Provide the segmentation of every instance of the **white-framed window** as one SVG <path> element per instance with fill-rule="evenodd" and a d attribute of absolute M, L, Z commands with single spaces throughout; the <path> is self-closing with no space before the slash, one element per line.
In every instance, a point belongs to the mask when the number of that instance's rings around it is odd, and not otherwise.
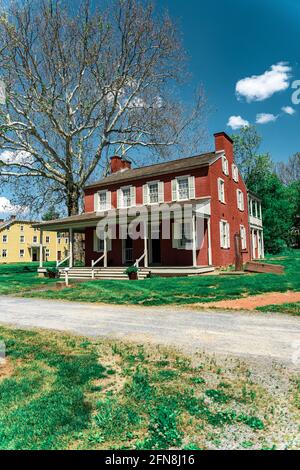
<path fill-rule="evenodd" d="M 25 243 L 25 237 L 26 236 L 22 235 L 20 237 L 20 243 Z"/>
<path fill-rule="evenodd" d="M 194 199 L 195 197 L 195 177 L 193 176 L 180 176 L 173 180 L 172 181 L 172 200 L 175 201 L 181 201 L 185 200 Z"/>
<path fill-rule="evenodd" d="M 8 237 L 6 234 L 2 236 L 2 241 L 3 243 L 7 243 L 8 239 Z"/>
<path fill-rule="evenodd" d="M 227 177 L 229 174 L 229 166 L 228 161 L 225 155 L 222 158 L 222 168 L 223 172 Z"/>
<path fill-rule="evenodd" d="M 59 236 L 57 239 L 57 242 L 60 246 L 61 242 L 61 238 Z"/>
<path fill-rule="evenodd" d="M 98 237 L 96 230 L 94 230 L 93 239 L 93 251 L 97 253 L 103 253 L 104 251 L 104 237 L 102 236 Z M 107 238 L 106 241 L 107 251 L 111 251 L 112 247 L 112 240 L 109 238 Z"/>
<path fill-rule="evenodd" d="M 237 189 L 237 204 L 238 208 L 240 211 L 244 211 L 244 196 L 243 192 L 239 189 Z"/>
<path fill-rule="evenodd" d="M 230 226 L 228 222 L 224 220 L 221 220 L 220 223 L 220 244 L 221 248 L 225 249 L 229 249 L 230 247 Z"/>
<path fill-rule="evenodd" d="M 225 183 L 223 179 L 222 178 L 218 178 L 218 197 L 220 202 L 225 203 Z"/>
<path fill-rule="evenodd" d="M 20 249 L 19 252 L 19 256 L 20 258 L 24 258 L 25 254 L 25 250 L 24 249 Z"/>
<path fill-rule="evenodd" d="M 20 231 L 24 232 L 22 231 L 24 231 L 24 226 L 22 224 L 20 227 Z"/>
<path fill-rule="evenodd" d="M 184 250 L 190 250 L 192 249 L 193 241 L 192 239 L 193 235 L 193 226 L 192 221 L 190 222 L 181 222 L 183 223 L 178 222 L 174 222 L 173 227 L 173 248 Z"/>
<path fill-rule="evenodd" d="M 136 205 L 136 190 L 135 186 L 128 186 L 121 188 L 117 191 L 118 207 L 119 208 L 127 208 L 132 207 Z"/>
<path fill-rule="evenodd" d="M 164 183 L 161 181 L 152 181 L 150 182 L 149 182 L 143 186 L 143 204 L 154 204 L 163 203 L 164 201 Z"/>
<path fill-rule="evenodd" d="M 49 258 L 50 256 L 50 249 L 48 248 L 45 249 L 45 254 L 46 258 Z"/>
<path fill-rule="evenodd" d="M 106 190 L 101 190 L 95 194 L 96 201 L 95 202 L 95 210 L 97 211 L 101 211 L 110 210 L 111 208 L 111 192 Z"/>
<path fill-rule="evenodd" d="M 33 243 L 38 243 L 38 238 L 35 234 L 33 237 Z"/>
<path fill-rule="evenodd" d="M 2 249 L 2 258 L 7 258 L 8 251 L 6 250 L 8 249 Z"/>
<path fill-rule="evenodd" d="M 45 238 L 45 242 L 48 243 L 50 243 L 50 236 L 46 236 Z"/>
<path fill-rule="evenodd" d="M 247 247 L 247 241 L 246 230 L 245 226 L 241 225 L 240 226 L 240 230 L 241 242 L 242 248 L 244 251 Z"/>
<path fill-rule="evenodd" d="M 237 165 L 233 164 L 232 165 L 232 177 L 235 182 L 238 182 L 239 180 L 239 173 Z"/>
<path fill-rule="evenodd" d="M 65 243 L 68 244 L 69 242 L 69 240 L 66 236 L 65 241 Z"/>

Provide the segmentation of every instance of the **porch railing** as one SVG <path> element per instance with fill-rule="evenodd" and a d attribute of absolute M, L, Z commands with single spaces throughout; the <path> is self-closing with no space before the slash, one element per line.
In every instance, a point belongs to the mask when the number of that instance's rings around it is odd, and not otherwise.
<path fill-rule="evenodd" d="M 105 252 L 104 254 L 100 256 L 96 261 L 92 260 L 91 266 L 92 268 L 92 279 L 96 278 L 95 277 L 94 267 L 103 260 L 105 260 L 106 254 Z"/>
<path fill-rule="evenodd" d="M 60 261 L 57 260 L 56 262 L 56 266 L 57 268 L 63 264 L 64 262 L 68 261 L 71 257 L 71 255 L 69 255 L 69 256 Z"/>
<path fill-rule="evenodd" d="M 146 255 L 146 252 L 144 252 L 142 256 L 138 259 L 136 261 L 134 264 L 135 267 L 139 268 L 139 266 L 142 260 L 145 259 Z"/>

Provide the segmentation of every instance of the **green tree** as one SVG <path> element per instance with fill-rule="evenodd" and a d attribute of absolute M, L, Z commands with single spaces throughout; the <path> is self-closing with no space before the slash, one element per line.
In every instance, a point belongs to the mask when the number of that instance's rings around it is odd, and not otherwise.
<path fill-rule="evenodd" d="M 295 215 L 299 209 L 299 186 L 296 182 L 286 185 L 275 172 L 275 167 L 269 154 L 264 154 L 260 153 L 260 147 L 262 139 L 253 125 L 242 129 L 239 134 L 233 136 L 236 161 L 239 167 L 248 189 L 253 191 L 262 201 L 262 206 L 264 229 L 265 251 L 271 253 L 279 253 L 283 248 L 292 244 L 291 234 L 295 223 Z"/>
<path fill-rule="evenodd" d="M 291 239 L 290 235 L 293 226 L 294 216 L 296 209 L 296 201 L 294 188 L 284 185 L 275 173 L 269 172 L 256 180 L 255 189 L 256 194 L 262 199 L 262 207 L 264 230 L 265 250 L 270 253 L 278 253 L 291 243 Z"/>
<path fill-rule="evenodd" d="M 61 216 L 60 215 L 55 209 L 52 205 L 47 212 L 42 216 L 42 220 L 44 221 L 48 221 L 57 219 Z"/>

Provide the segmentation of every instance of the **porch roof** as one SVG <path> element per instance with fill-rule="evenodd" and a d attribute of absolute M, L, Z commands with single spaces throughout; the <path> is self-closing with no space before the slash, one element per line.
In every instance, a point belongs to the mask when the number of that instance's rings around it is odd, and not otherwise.
<path fill-rule="evenodd" d="M 105 213 L 95 212 L 88 212 L 81 214 L 67 217 L 59 219 L 56 219 L 33 224 L 33 228 L 38 228 L 42 230 L 53 231 L 65 231 L 63 229 L 74 228 L 78 231 L 84 231 L 85 227 L 92 226 L 96 225 L 99 220 L 104 217 Z"/>
<path fill-rule="evenodd" d="M 99 221 L 109 214 L 109 210 L 106 211 L 98 212 L 89 212 L 78 215 L 71 216 L 63 218 L 33 224 L 33 227 L 43 230 L 62 232 L 71 228 L 77 232 L 84 232 L 86 227 L 95 227 Z M 193 211 L 200 216 L 210 217 L 210 205 L 211 197 L 207 196 L 192 201 L 193 205 Z M 112 209 L 116 210 L 118 215 L 128 209 Z M 172 205 L 173 202 L 163 204 L 160 206 L 167 205 Z M 176 202 L 183 206 L 186 202 L 186 201 L 184 202 Z M 142 206 L 135 206 L 138 212 L 139 207 L 144 207 Z"/>

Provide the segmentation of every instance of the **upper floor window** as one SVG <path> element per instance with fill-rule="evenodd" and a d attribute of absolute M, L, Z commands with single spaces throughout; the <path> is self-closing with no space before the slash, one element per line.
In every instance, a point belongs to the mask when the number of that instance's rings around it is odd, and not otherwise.
<path fill-rule="evenodd" d="M 222 168 L 223 172 L 227 177 L 229 174 L 229 167 L 227 157 L 226 159 L 225 154 L 222 158 Z"/>
<path fill-rule="evenodd" d="M 244 195 L 242 191 L 238 189 L 237 192 L 237 205 L 239 210 L 244 211 Z"/>
<path fill-rule="evenodd" d="M 221 220 L 220 223 L 220 244 L 221 248 L 228 249 L 230 248 L 230 227 L 228 222 L 223 220 Z"/>
<path fill-rule="evenodd" d="M 38 238 L 35 234 L 35 236 L 33 236 L 33 243 L 37 243 L 38 242 Z"/>
<path fill-rule="evenodd" d="M 195 197 L 195 177 L 193 176 L 184 176 L 176 178 L 172 182 L 172 197 L 173 201 L 179 201 L 183 200 L 194 199 Z"/>
<path fill-rule="evenodd" d="M 20 227 L 20 231 L 24 232 L 22 231 L 24 231 L 24 226 L 22 224 Z"/>
<path fill-rule="evenodd" d="M 50 243 L 50 237 L 48 236 L 46 236 L 46 243 Z"/>
<path fill-rule="evenodd" d="M 220 202 L 225 203 L 225 183 L 223 179 L 219 178 L 218 181 L 218 197 Z"/>
<path fill-rule="evenodd" d="M 24 243 L 25 242 L 25 238 L 24 235 L 21 235 L 20 238 L 20 243 Z"/>
<path fill-rule="evenodd" d="M 159 203 L 164 202 L 164 183 L 159 181 L 153 181 L 155 182 L 150 182 L 143 186 L 143 203 L 146 204 L 155 204 Z"/>
<path fill-rule="evenodd" d="M 235 182 L 238 182 L 239 180 L 239 173 L 238 168 L 234 163 L 232 166 L 232 177 Z"/>
<path fill-rule="evenodd" d="M 136 205 L 136 188 L 133 186 L 128 186 L 126 187 L 120 188 L 117 193 L 118 199 L 118 208 L 128 208 Z"/>
<path fill-rule="evenodd" d="M 7 243 L 8 240 L 8 236 L 7 235 L 3 235 L 2 238 L 3 243 Z"/>
<path fill-rule="evenodd" d="M 102 190 L 104 191 L 100 191 L 94 195 L 96 199 L 95 202 L 95 210 L 97 211 L 110 210 L 111 208 L 111 192 L 106 190 Z"/>

